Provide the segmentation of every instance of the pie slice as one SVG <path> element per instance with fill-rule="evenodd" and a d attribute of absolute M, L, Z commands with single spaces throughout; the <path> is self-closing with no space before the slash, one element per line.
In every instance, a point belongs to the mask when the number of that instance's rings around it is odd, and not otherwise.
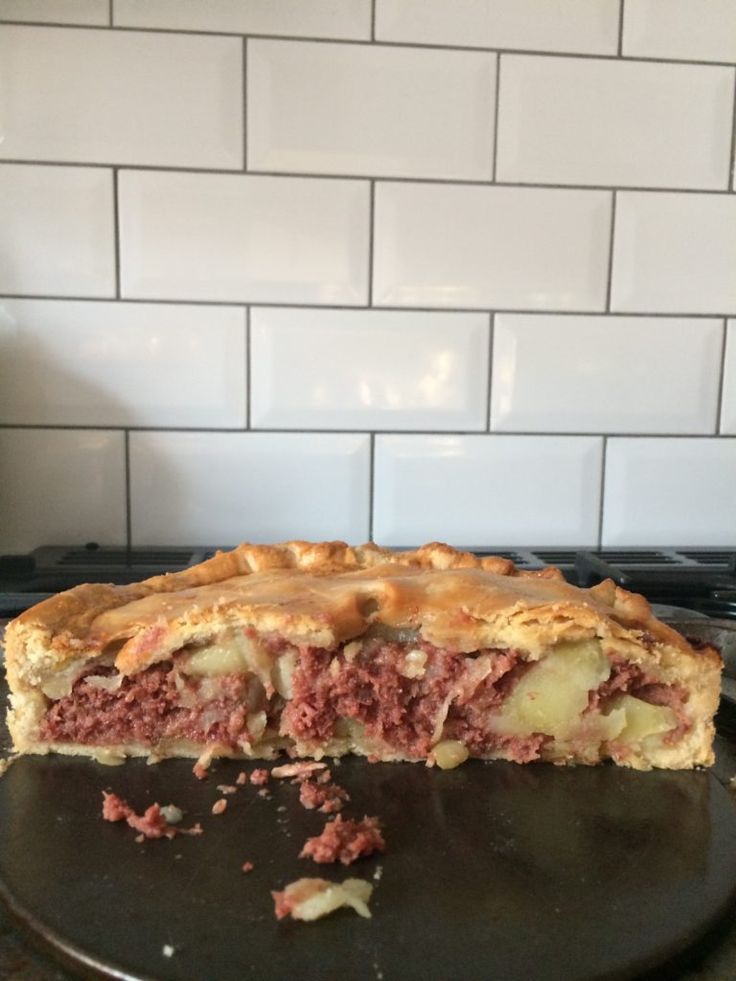
<path fill-rule="evenodd" d="M 84 584 L 28 609 L 7 627 L 7 666 L 11 692 L 10 728 L 17 752 L 86 754 L 111 763 L 125 756 L 221 756 L 273 758 L 280 752 L 316 758 L 355 753 L 377 760 L 422 760 L 448 768 L 468 758 L 595 764 L 606 759 L 635 768 L 686 768 L 713 763 L 713 717 L 719 698 L 721 659 L 713 647 L 693 648 L 683 637 L 654 618 L 646 601 L 606 581 L 588 590 L 567 584 L 557 569 L 523 572 L 501 557 L 479 558 L 438 543 L 398 554 L 370 545 L 292 542 L 275 546 L 242 545 L 187 570 L 124 586 Z"/>

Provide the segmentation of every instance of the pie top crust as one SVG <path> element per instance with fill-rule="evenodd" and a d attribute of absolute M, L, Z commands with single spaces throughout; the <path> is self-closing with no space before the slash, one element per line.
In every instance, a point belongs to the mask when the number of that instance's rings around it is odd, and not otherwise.
<path fill-rule="evenodd" d="M 155 577 L 133 585 L 85 584 L 59 594 L 26 611 L 8 626 L 6 636 L 8 672 L 12 688 L 32 686 L 67 663 L 114 652 L 117 670 L 131 675 L 168 656 L 185 644 L 200 642 L 229 627 L 250 627 L 261 633 L 278 633 L 294 643 L 330 648 L 362 634 L 375 623 L 415 630 L 430 643 L 467 652 L 490 646 L 525 647 L 534 658 L 550 644 L 589 635 L 611 639 L 619 649 L 645 650 L 664 667 L 695 675 L 721 665 L 717 652 L 710 648 L 696 652 L 680 634 L 655 619 L 645 598 L 625 591 L 608 580 L 586 590 L 569 585 L 558 570 L 519 571 L 508 558 L 475 556 L 436 542 L 400 554 L 369 544 L 354 548 L 342 542 L 290 542 L 272 546 L 243 544 L 184 571 Z"/>

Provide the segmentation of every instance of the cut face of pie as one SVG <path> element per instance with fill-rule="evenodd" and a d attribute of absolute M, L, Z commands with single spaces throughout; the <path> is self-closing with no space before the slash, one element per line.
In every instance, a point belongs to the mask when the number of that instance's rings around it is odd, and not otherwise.
<path fill-rule="evenodd" d="M 594 764 L 606 759 L 634 768 L 685 768 L 712 763 L 713 717 L 719 699 L 721 660 L 714 648 L 695 649 L 680 635 L 655 619 L 646 601 L 605 581 L 589 590 L 570 586 L 556 569 L 520 573 L 508 559 L 476 557 L 436 543 L 402 554 L 372 546 L 294 542 L 276 546 L 242 545 L 183 572 L 127 586 L 82 585 L 29 609 L 6 629 L 6 659 L 11 692 L 10 728 L 17 752 L 86 754 L 108 761 L 127 755 L 273 758 L 280 752 L 316 758 L 356 752 L 373 760 L 414 760 L 450 767 L 471 758 Z"/>

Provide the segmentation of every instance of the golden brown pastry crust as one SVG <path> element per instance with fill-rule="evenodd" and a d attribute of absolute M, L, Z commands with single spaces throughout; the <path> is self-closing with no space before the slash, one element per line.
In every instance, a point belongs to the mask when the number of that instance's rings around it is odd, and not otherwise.
<path fill-rule="evenodd" d="M 10 717 L 17 745 L 32 744 L 33 719 L 38 719 L 41 682 L 55 673 L 106 654 L 115 658 L 115 667 L 125 675 L 135 674 L 189 643 L 201 643 L 229 626 L 251 627 L 260 634 L 276 633 L 293 642 L 331 649 L 364 633 L 373 623 L 412 628 L 435 646 L 469 652 L 488 647 L 522 647 L 533 660 L 556 642 L 598 637 L 626 657 L 653 668 L 668 683 L 681 680 L 695 695 L 703 719 L 715 710 L 720 659 L 715 649 L 695 652 L 680 634 L 655 619 L 645 598 L 631 594 L 606 581 L 588 590 L 570 586 L 556 569 L 522 572 L 507 558 L 475 556 L 436 542 L 400 554 L 369 544 L 354 548 L 342 542 L 290 542 L 273 546 L 243 544 L 189 569 L 126 586 L 82 584 L 31 608 L 7 626 L 6 657 L 11 690 L 15 693 L 17 718 Z M 707 762 L 712 728 L 703 725 L 696 762 Z"/>
<path fill-rule="evenodd" d="M 7 658 L 12 668 L 22 653 L 20 639 L 28 630 L 41 631 L 52 639 L 52 648 L 60 662 L 68 655 L 77 656 L 86 649 L 94 657 L 101 647 L 162 620 L 170 620 L 188 607 L 238 604 L 258 607 L 266 619 L 285 593 L 303 617 L 323 621 L 328 616 L 336 636 L 348 636 L 355 620 L 365 624 L 371 615 L 358 609 L 359 599 L 374 598 L 381 604 L 373 619 L 410 622 L 412 604 L 420 603 L 426 612 L 447 613 L 460 590 L 467 607 L 481 603 L 480 613 L 511 607 L 562 604 L 595 612 L 626 627 L 642 630 L 687 652 L 692 649 L 680 635 L 656 619 L 644 598 L 619 588 L 609 580 L 585 591 L 567 584 L 559 570 L 552 567 L 531 571 L 518 570 L 511 560 L 495 556 L 479 557 L 436 542 L 411 551 L 393 552 L 370 543 L 356 548 L 341 542 L 310 543 L 297 541 L 272 546 L 243 544 L 184 571 L 154 577 L 133 585 L 85 584 L 59 594 L 27 610 L 7 627 Z M 407 573 L 456 571 L 477 569 L 492 576 L 463 576 L 455 587 L 452 576 L 444 579 L 442 590 L 422 588 L 422 580 Z M 127 649 L 117 666 L 127 674 L 142 668 L 151 662 Z M 327 585 L 324 594 L 300 601 L 306 575 L 319 578 Z M 274 583 L 275 596 L 269 605 L 267 583 Z M 242 577 L 258 574 L 257 582 Z"/>

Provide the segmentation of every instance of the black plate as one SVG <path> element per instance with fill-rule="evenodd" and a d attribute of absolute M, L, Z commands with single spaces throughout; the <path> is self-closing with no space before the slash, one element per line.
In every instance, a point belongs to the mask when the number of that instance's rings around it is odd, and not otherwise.
<path fill-rule="evenodd" d="M 170 761 L 151 768 L 140 760 L 113 770 L 82 759 L 21 758 L 0 782 L 0 890 L 14 915 L 78 971 L 121 977 L 227 981 L 246 978 L 353 979 L 577 979 L 629 977 L 662 963 L 701 937 L 733 901 L 736 884 L 736 810 L 723 787 L 707 772 L 632 772 L 612 767 L 580 768 L 473 762 L 449 773 L 409 764 L 372 765 L 356 758 L 335 768 L 335 776 L 353 795 L 346 813 L 380 815 L 389 849 L 385 856 L 364 860 L 348 869 L 320 866 L 297 857 L 305 838 L 320 831 L 325 818 L 298 805 L 298 788 L 285 781 L 270 784 L 271 799 L 262 799 L 250 785 L 230 797 L 226 814 L 210 816 L 217 783 L 232 783 L 242 766 L 231 761 L 218 763 L 204 783 L 193 779 L 190 762 Z M 375 881 L 372 921 L 345 910 L 313 924 L 274 920 L 270 891 L 303 874 L 338 879 L 354 874 Z M 130 828 L 100 820 L 101 788 L 112 788 L 140 809 L 156 799 L 186 808 L 185 823 L 202 820 L 204 836 L 137 843 Z M 239 870 L 245 859 L 256 863 L 250 875 Z M 175 947 L 173 957 L 164 957 L 164 944 Z"/>

